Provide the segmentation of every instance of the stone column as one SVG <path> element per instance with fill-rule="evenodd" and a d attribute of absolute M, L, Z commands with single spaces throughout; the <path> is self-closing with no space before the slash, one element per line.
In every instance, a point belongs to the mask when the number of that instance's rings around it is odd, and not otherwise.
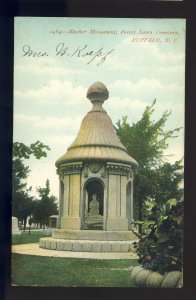
<path fill-rule="evenodd" d="M 127 212 L 128 207 L 127 206 L 127 180 L 131 167 L 127 165 L 120 164 L 109 163 L 107 164 L 108 176 L 108 203 L 107 226 L 107 230 L 116 231 L 125 231 L 129 230 L 129 218 Z M 129 205 L 131 205 L 131 201 Z"/>
<path fill-rule="evenodd" d="M 103 210 L 104 214 L 103 219 L 103 230 L 107 230 L 107 226 L 108 212 L 108 189 L 106 185 L 104 188 L 104 200 L 103 198 L 104 203 Z"/>
<path fill-rule="evenodd" d="M 63 217 L 66 217 L 64 218 L 68 217 L 69 200 L 70 188 L 70 175 L 66 175 L 64 178 L 64 197 L 63 202 L 64 200 L 64 206 Z"/>
<path fill-rule="evenodd" d="M 127 176 L 121 176 L 121 217 L 123 218 L 127 218 L 127 203 L 126 205 L 127 199 L 126 191 L 127 181 Z"/>
<path fill-rule="evenodd" d="M 64 201 L 65 205 L 64 216 L 61 223 L 61 228 L 66 229 L 77 229 L 79 230 L 81 225 L 80 210 L 80 201 L 81 197 L 80 184 L 80 174 L 74 174 L 66 177 L 65 180 L 65 189 L 67 186 L 67 189 L 64 194 L 65 194 Z M 68 184 L 69 182 L 69 186 L 68 188 Z"/>
<path fill-rule="evenodd" d="M 109 178 L 108 197 L 108 212 L 107 227 L 107 231 L 127 231 L 128 229 L 128 221 L 126 217 L 126 199 L 125 194 L 122 192 L 124 188 L 126 191 L 126 187 L 124 187 L 124 180 L 121 180 L 121 176 L 119 175 L 109 174 Z"/>
<path fill-rule="evenodd" d="M 131 212 L 130 221 L 133 222 L 134 221 L 133 216 L 133 178 L 131 181 Z M 131 224 L 130 227 L 131 230 L 133 228 L 133 224 Z"/>
<path fill-rule="evenodd" d="M 62 178 L 59 178 L 59 212 L 57 222 L 57 228 L 60 228 L 61 226 L 61 220 L 63 216 L 64 210 L 64 183 Z"/>
<path fill-rule="evenodd" d="M 64 207 L 63 216 L 61 219 L 61 229 L 65 229 L 78 230 L 81 228 L 81 214 L 80 210 L 81 198 L 81 176 L 80 174 L 81 164 L 72 164 L 74 165 L 69 165 L 66 169 L 65 167 L 64 176 Z"/>

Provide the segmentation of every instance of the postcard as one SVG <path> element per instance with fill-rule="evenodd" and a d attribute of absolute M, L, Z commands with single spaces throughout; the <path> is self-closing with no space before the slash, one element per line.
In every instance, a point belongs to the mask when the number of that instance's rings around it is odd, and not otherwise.
<path fill-rule="evenodd" d="M 12 284 L 19 286 L 108 287 L 162 287 L 177 288 L 182 287 L 183 261 L 183 199 L 185 86 L 185 58 L 186 20 L 174 18 L 107 18 L 45 17 L 16 17 L 14 23 L 14 101 L 12 235 Z"/>

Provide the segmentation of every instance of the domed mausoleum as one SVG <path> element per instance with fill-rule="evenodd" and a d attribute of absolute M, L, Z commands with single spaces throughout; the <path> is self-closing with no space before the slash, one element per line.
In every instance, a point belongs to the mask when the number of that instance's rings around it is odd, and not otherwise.
<path fill-rule="evenodd" d="M 46 246 L 44 239 L 40 239 L 40 247 L 62 250 L 85 251 L 94 251 L 95 244 L 99 241 L 99 252 L 103 252 L 110 248 L 110 251 L 123 252 L 128 250 L 128 244 L 130 240 L 137 239 L 131 230 L 131 222 L 133 215 L 133 169 L 137 167 L 137 163 L 135 159 L 131 157 L 116 135 L 112 121 L 102 106 L 103 102 L 109 98 L 109 93 L 105 85 L 100 82 L 97 82 L 90 86 L 87 92 L 87 97 L 92 103 L 92 108 L 83 119 L 79 132 L 76 138 L 67 150 L 67 152 L 56 161 L 57 172 L 59 176 L 60 187 L 59 200 L 59 229 L 53 230 L 53 237 L 50 242 L 50 246 Z"/>

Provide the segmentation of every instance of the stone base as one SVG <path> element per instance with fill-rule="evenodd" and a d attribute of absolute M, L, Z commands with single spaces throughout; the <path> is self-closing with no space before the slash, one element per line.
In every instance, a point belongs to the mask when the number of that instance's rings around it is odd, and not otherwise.
<path fill-rule="evenodd" d="M 99 215 L 100 216 L 87 216 L 84 221 L 84 225 L 83 228 L 87 230 L 103 230 L 103 216 Z"/>
<path fill-rule="evenodd" d="M 81 225 L 81 219 L 79 218 L 71 217 L 67 217 L 65 218 L 61 218 L 61 228 L 65 228 L 69 230 L 76 230 L 80 229 Z"/>
<path fill-rule="evenodd" d="M 87 230 L 73 230 L 57 229 L 52 230 L 52 238 L 40 238 L 40 247 L 48 249 L 66 251 L 89 252 L 128 252 L 133 242 L 137 240 L 137 236 L 133 232 L 129 231 L 119 231 Z"/>
<path fill-rule="evenodd" d="M 52 237 L 58 239 L 65 239 L 78 240 L 107 241 L 126 241 L 137 240 L 137 236 L 131 231 L 116 231 L 90 230 L 74 230 L 58 229 L 54 229 L 52 232 Z"/>
<path fill-rule="evenodd" d="M 129 226 L 128 224 L 128 220 L 125 218 L 108 218 L 107 221 L 107 230 L 114 231 L 126 231 L 130 228 L 127 227 Z"/>
<path fill-rule="evenodd" d="M 41 238 L 39 243 L 39 247 L 42 248 L 61 251 L 66 251 L 87 252 L 117 252 L 115 253 L 124 252 L 128 252 L 131 246 L 134 241 L 103 241 L 81 240 L 70 240 L 50 238 Z"/>

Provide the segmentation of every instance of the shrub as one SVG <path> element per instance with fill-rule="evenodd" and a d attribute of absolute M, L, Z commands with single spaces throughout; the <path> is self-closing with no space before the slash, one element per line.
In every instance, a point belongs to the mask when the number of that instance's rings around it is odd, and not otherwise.
<path fill-rule="evenodd" d="M 159 273 L 163 274 L 170 271 L 182 271 L 183 257 L 183 251 L 182 247 L 183 239 L 183 201 L 178 202 L 174 199 L 170 199 L 165 205 L 159 206 L 155 202 L 151 201 L 146 201 L 146 211 L 149 211 L 148 216 L 146 219 L 147 223 L 148 221 L 149 233 L 140 239 L 138 243 L 134 243 L 134 247 L 139 257 L 138 261 L 144 268 L 159 272 Z"/>

